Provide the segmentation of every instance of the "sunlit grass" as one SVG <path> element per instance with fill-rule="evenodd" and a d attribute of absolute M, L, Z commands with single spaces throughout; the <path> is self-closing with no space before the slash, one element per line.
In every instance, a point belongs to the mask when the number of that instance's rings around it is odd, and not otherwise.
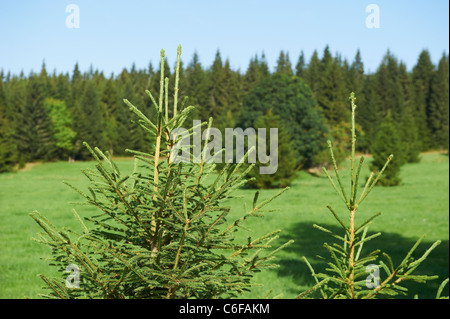
<path fill-rule="evenodd" d="M 94 211 L 86 205 L 78 207 L 70 202 L 82 201 L 78 193 L 62 183 L 66 181 L 82 188 L 87 184 L 81 169 L 94 166 L 92 162 L 71 163 L 60 162 L 37 165 L 28 170 L 0 175 L 0 203 L 2 218 L 0 226 L 0 298 L 38 298 L 43 283 L 37 275 L 51 273 L 51 268 L 40 258 L 49 254 L 49 249 L 30 240 L 41 230 L 28 215 L 36 209 L 58 226 L 79 227 L 72 213 L 74 207 L 82 217 L 90 214 Z M 374 232 L 382 231 L 383 235 L 372 242 L 369 248 L 380 248 L 390 254 L 398 262 L 421 235 L 427 234 L 426 241 L 419 252 L 424 250 L 437 238 L 443 241 L 419 269 L 425 274 L 438 274 L 440 279 L 425 286 L 411 286 L 411 296 L 416 293 L 423 298 L 433 298 L 440 282 L 449 275 L 449 165 L 448 156 L 439 154 L 424 154 L 420 163 L 404 165 L 401 173 L 403 184 L 394 188 L 376 187 L 360 208 L 357 220 L 361 221 L 377 212 L 382 212 L 369 229 Z M 267 209 L 278 209 L 267 213 L 264 218 L 249 218 L 244 225 L 252 231 L 241 233 L 243 237 L 255 237 L 277 229 L 281 229 L 280 238 L 274 243 L 274 247 L 294 238 L 295 243 L 277 255 L 276 262 L 281 265 L 277 269 L 262 271 L 256 275 L 256 281 L 264 285 L 242 296 L 246 298 L 262 298 L 272 289 L 271 298 L 282 293 L 284 298 L 293 298 L 313 283 L 308 269 L 302 260 L 302 256 L 307 256 L 311 262 L 317 264 L 316 254 L 326 256 L 326 251 L 322 248 L 323 242 L 332 240 L 312 227 L 313 223 L 335 227 L 336 223 L 326 208 L 330 203 L 344 219 L 346 210 L 326 178 L 313 176 L 302 171 L 289 190 L 270 204 Z M 237 197 L 227 203 L 233 210 L 228 220 L 232 221 L 251 207 L 255 190 L 241 189 L 236 192 Z M 126 159 L 121 159 L 116 162 L 124 173 L 131 172 L 134 163 Z M 279 190 L 260 190 L 260 200 L 268 198 Z M 368 175 L 367 166 L 363 174 Z"/>

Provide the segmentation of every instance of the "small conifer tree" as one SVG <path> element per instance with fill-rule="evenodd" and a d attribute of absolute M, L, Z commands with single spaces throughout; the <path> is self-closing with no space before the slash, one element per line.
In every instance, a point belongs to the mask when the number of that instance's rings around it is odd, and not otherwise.
<path fill-rule="evenodd" d="M 385 171 L 394 156 L 390 154 L 379 172 L 372 172 L 360 196 L 358 198 L 358 184 L 361 170 L 365 157 L 361 157 L 358 164 L 355 153 L 356 144 L 355 121 L 356 98 L 353 92 L 350 97 L 352 116 L 351 163 L 351 183 L 350 192 L 346 191 L 335 159 L 331 142 L 328 142 L 337 182 L 333 180 L 327 169 L 322 169 L 330 181 L 333 187 L 344 203 L 347 211 L 347 223 L 331 206 L 327 207 L 343 230 L 343 234 L 337 234 L 330 230 L 316 224 L 314 227 L 330 235 L 338 241 L 332 244 L 325 243 L 324 246 L 330 255 L 330 259 L 320 257 L 328 266 L 325 273 L 316 273 L 309 261 L 304 257 L 306 263 L 311 271 L 316 283 L 312 288 L 300 294 L 298 299 L 309 298 L 315 293 L 320 293 L 319 297 L 326 299 L 371 299 L 379 297 L 394 296 L 407 293 L 408 289 L 402 285 L 407 281 L 425 282 L 438 276 L 418 275 L 413 273 L 441 241 L 436 241 L 422 256 L 417 259 L 413 257 L 415 251 L 425 236 L 421 237 L 406 255 L 399 265 L 395 267 L 391 258 L 388 254 L 382 253 L 384 260 L 379 260 L 380 250 L 374 250 L 367 254 L 362 251 L 365 243 L 381 235 L 381 232 L 369 235 L 368 227 L 381 213 L 376 214 L 361 223 L 357 223 L 357 211 L 360 205 L 372 190 Z M 449 282 L 446 278 L 439 288 L 436 297 L 440 299 L 444 286 Z M 385 277 L 378 276 L 373 272 L 377 269 L 385 272 Z"/>
<path fill-rule="evenodd" d="M 186 97 L 179 108 L 178 88 L 181 47 L 179 46 L 173 100 L 173 109 L 169 111 L 169 79 L 164 77 L 164 50 L 161 51 L 161 60 L 159 102 L 147 91 L 155 110 L 156 117 L 151 120 L 127 100 L 123 100 L 139 118 L 137 122 L 142 129 L 155 136 L 155 146 L 149 153 L 130 151 L 135 157 L 135 171 L 129 175 L 123 175 L 108 153 L 84 144 L 97 161 L 96 170 L 88 169 L 83 172 L 91 183 L 86 192 L 76 189 L 86 200 L 85 204 L 95 207 L 100 213 L 83 220 L 74 212 L 80 223 L 80 230 L 58 228 L 38 212 L 33 212 L 32 217 L 44 229 L 37 240 L 52 248 L 51 263 L 60 269 L 57 279 L 41 276 L 50 292 L 47 296 L 53 298 L 211 298 L 236 296 L 253 286 L 252 274 L 262 269 L 275 266 L 271 261 L 277 251 L 289 243 L 267 253 L 272 242 L 277 238 L 278 230 L 241 242 L 235 241 L 234 232 L 242 230 L 246 219 L 262 215 L 264 206 L 282 193 L 284 189 L 274 196 L 260 203 L 256 193 L 250 210 L 235 221 L 226 220 L 230 209 L 223 202 L 230 198 L 234 190 L 247 182 L 245 176 L 252 167 L 242 171 L 242 163 L 234 166 L 226 165 L 217 175 L 213 164 L 206 164 L 204 155 L 199 162 L 193 161 L 186 163 L 173 161 L 172 151 L 176 142 L 172 138 L 175 129 L 181 127 L 194 107 L 186 105 Z M 68 266 L 79 271 L 78 285 L 65 285 Z"/>

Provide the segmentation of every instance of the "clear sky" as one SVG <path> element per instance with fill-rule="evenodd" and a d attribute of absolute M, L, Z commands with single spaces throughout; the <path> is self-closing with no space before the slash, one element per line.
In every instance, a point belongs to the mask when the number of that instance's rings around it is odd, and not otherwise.
<path fill-rule="evenodd" d="M 129 69 L 134 62 L 137 68 L 146 68 L 151 61 L 155 67 L 158 63 L 160 50 L 164 47 L 171 67 L 175 61 L 177 44 L 181 44 L 183 48 L 182 60 L 187 64 L 196 50 L 203 66 L 210 66 L 219 48 L 223 59 L 228 58 L 233 69 L 246 70 L 251 57 L 263 51 L 272 71 L 281 49 L 289 53 L 292 64 L 296 64 L 299 54 L 303 49 L 307 62 L 315 48 L 321 57 L 323 50 L 327 44 L 333 54 L 337 52 L 344 58 L 352 61 L 358 48 L 360 49 L 366 72 L 375 70 L 388 49 L 410 69 L 414 66 L 421 49 L 428 49 L 435 64 L 444 52 L 449 53 L 449 2 L 445 0 L 412 1 L 408 0 L 319 0 L 315 1 L 287 0 L 184 0 L 145 1 L 137 0 L 119 1 L 89 0 L 28 0 L 0 1 L 0 69 L 17 74 L 21 72 L 39 71 L 44 60 L 48 72 L 72 72 L 76 61 L 82 71 L 92 68 L 104 71 L 105 75 L 117 74 L 125 67 Z M 374 12 L 365 12 L 368 4 L 376 4 L 379 9 L 379 28 L 368 28 L 365 19 Z M 66 8 L 70 3 L 79 7 L 79 28 L 68 28 L 65 21 L 72 12 L 66 12 Z"/>

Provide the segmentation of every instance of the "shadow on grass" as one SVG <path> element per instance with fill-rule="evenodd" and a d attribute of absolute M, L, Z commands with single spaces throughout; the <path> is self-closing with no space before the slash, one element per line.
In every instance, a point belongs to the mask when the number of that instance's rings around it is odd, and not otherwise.
<path fill-rule="evenodd" d="M 293 239 L 294 243 L 284 249 L 285 254 L 276 261 L 281 266 L 277 270 L 278 276 L 289 276 L 297 286 L 312 287 L 315 283 L 310 271 L 302 256 L 306 257 L 313 267 L 316 273 L 325 272 L 326 264 L 316 256 L 319 255 L 329 260 L 332 258 L 323 246 L 325 242 L 329 244 L 337 242 L 335 238 L 315 228 L 309 223 L 296 223 L 289 231 L 283 232 L 291 235 L 280 238 L 281 243 Z M 400 296 L 395 298 L 412 298 L 416 295 L 421 299 L 434 299 L 438 288 L 444 279 L 449 278 L 449 241 L 442 241 L 412 274 L 420 275 L 439 275 L 438 279 L 429 281 L 425 284 L 410 282 L 403 285 L 409 290 L 407 296 Z M 395 233 L 383 233 L 378 237 L 364 244 L 361 257 L 376 249 L 380 249 L 379 259 L 386 260 L 380 253 L 385 252 L 392 258 L 395 268 L 401 262 L 418 239 L 404 237 Z M 426 241 L 426 237 L 412 255 L 416 260 L 435 242 Z M 342 234 L 343 230 L 337 226 L 327 225 L 320 225 L 338 234 Z M 449 285 L 447 284 L 441 296 L 449 296 Z M 381 281 L 386 278 L 385 272 L 380 270 Z M 292 293 L 297 295 L 303 291 L 291 291 Z M 313 295 L 314 299 L 321 296 Z M 373 234 L 369 230 L 368 235 Z"/>

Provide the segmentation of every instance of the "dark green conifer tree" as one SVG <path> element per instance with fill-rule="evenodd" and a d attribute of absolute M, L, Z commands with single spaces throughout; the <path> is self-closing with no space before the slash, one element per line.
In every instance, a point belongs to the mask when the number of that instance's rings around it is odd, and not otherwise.
<path fill-rule="evenodd" d="M 317 99 L 318 95 L 318 90 L 320 78 L 320 73 L 321 63 L 317 50 L 314 50 L 309 62 L 307 69 L 305 73 L 305 78 L 306 82 L 310 87 L 314 97 Z"/>
<path fill-rule="evenodd" d="M 320 75 L 317 87 L 317 94 L 316 96 L 319 107 L 327 120 L 329 125 L 335 125 L 343 121 L 346 121 L 349 117 L 350 111 L 344 102 L 345 100 L 345 79 L 341 71 L 341 67 L 338 59 L 331 56 L 328 45 L 324 50 L 324 52 L 320 66 Z"/>
<path fill-rule="evenodd" d="M 293 75 L 292 64 L 291 64 L 288 52 L 286 52 L 286 53 L 282 50 L 277 61 L 277 65 L 276 68 L 275 73 L 284 74 L 291 76 Z"/>
<path fill-rule="evenodd" d="M 422 150 L 426 150 L 430 148 L 431 138 L 431 132 L 428 124 L 428 119 L 430 112 L 430 104 L 431 84 L 435 67 L 432 62 L 428 50 L 423 50 L 420 54 L 417 63 L 413 68 L 411 76 L 411 83 L 412 105 L 414 112 L 414 116 L 418 129 L 420 132 L 420 138 L 422 142 Z"/>
<path fill-rule="evenodd" d="M 429 107 L 428 124 L 431 135 L 431 141 L 430 146 L 436 148 L 449 150 L 449 56 L 444 53 L 439 62 L 437 70 L 434 73 L 431 82 Z"/>
<path fill-rule="evenodd" d="M 13 140 L 13 133 L 12 128 L 7 115 L 7 100 L 3 82 L 3 74 L 0 74 L 0 173 L 10 171 L 13 169 L 15 164 L 17 160 L 17 151 L 16 146 Z"/>
<path fill-rule="evenodd" d="M 390 163 L 388 167 L 384 171 L 383 176 L 379 178 L 378 184 L 385 186 L 396 186 L 401 183 L 400 172 L 400 167 L 405 163 L 404 155 L 402 155 L 402 141 L 394 120 L 391 114 L 390 110 L 388 110 L 387 114 L 383 121 L 380 125 L 370 150 L 373 157 L 371 168 L 373 172 L 377 172 L 381 171 L 385 164 L 387 158 L 393 153 L 398 154 Z"/>
<path fill-rule="evenodd" d="M 294 141 L 284 126 L 283 122 L 279 116 L 274 114 L 270 108 L 266 114 L 255 121 L 255 129 L 262 128 L 266 128 L 266 150 L 270 148 L 269 132 L 271 128 L 277 128 L 277 148 L 270 151 L 278 153 L 278 166 L 276 172 L 273 174 L 260 174 L 260 167 L 268 165 L 257 162 L 248 175 L 251 179 L 247 185 L 260 189 L 273 188 L 280 188 L 290 186 L 291 182 L 295 178 L 297 169 L 295 157 L 296 155 Z M 257 143 L 259 143 L 258 139 L 257 135 Z"/>
<path fill-rule="evenodd" d="M 296 165 L 302 165 L 308 168 L 313 162 L 314 156 L 318 154 L 322 149 L 320 141 L 324 141 L 327 129 L 323 118 L 320 113 L 316 108 L 316 103 L 308 86 L 302 79 L 284 74 L 280 74 L 276 73 L 260 82 L 244 99 L 241 116 L 238 122 L 238 127 L 254 127 L 256 120 L 267 113 L 270 108 L 274 114 L 280 116 L 281 121 L 285 124 L 286 129 L 294 141 L 296 154 Z"/>
<path fill-rule="evenodd" d="M 326 299 L 369 299 L 390 297 L 407 294 L 408 290 L 404 283 L 413 281 L 423 283 L 438 278 L 438 276 L 418 275 L 415 272 L 418 267 L 441 242 L 440 240 L 435 241 L 427 250 L 418 257 L 416 250 L 426 235 L 421 237 L 406 254 L 405 258 L 395 267 L 392 259 L 386 252 L 382 252 L 383 260 L 378 260 L 382 249 L 373 249 L 368 254 L 364 251 L 368 242 L 381 235 L 380 232 L 372 234 L 368 233 L 369 226 L 381 213 L 376 213 L 369 218 L 365 217 L 363 223 L 358 219 L 361 215 L 359 208 L 361 204 L 380 180 L 393 160 L 393 154 L 387 156 L 381 169 L 370 176 L 359 196 L 359 183 L 361 171 L 365 158 L 361 156 L 357 162 L 356 149 L 356 143 L 357 139 L 355 122 L 356 98 L 353 92 L 350 96 L 352 112 L 351 127 L 351 168 L 350 189 L 345 188 L 334 154 L 332 143 L 328 143 L 335 174 L 334 180 L 327 169 L 322 168 L 334 189 L 341 199 L 345 208 L 345 213 L 343 214 L 329 205 L 327 207 L 339 225 L 340 233 L 315 224 L 313 226 L 334 239 L 332 244 L 326 242 L 322 245 L 329 253 L 329 258 L 318 256 L 327 266 L 324 272 L 316 272 L 306 257 L 302 257 L 310 270 L 315 281 L 315 285 L 297 297 L 299 299 L 307 298 L 314 293 L 320 293 L 319 297 Z M 435 298 L 441 298 L 441 292 L 450 279 L 442 281 Z M 393 135 L 388 135 L 385 140 L 388 144 Z"/>
<path fill-rule="evenodd" d="M 129 126 L 129 114 L 125 108 L 119 103 L 122 94 L 119 94 L 116 83 L 112 76 L 106 81 L 102 94 L 101 101 L 105 115 L 105 121 L 106 125 L 104 131 L 106 139 L 106 143 L 109 148 L 109 152 L 113 155 L 124 155 L 127 147 L 128 138 L 129 134 L 128 130 Z"/>
<path fill-rule="evenodd" d="M 86 142 L 98 145 L 104 148 L 105 144 L 104 137 L 104 116 L 101 105 L 99 93 L 93 81 L 90 80 L 86 82 L 84 91 L 82 96 L 75 108 L 75 112 L 73 113 L 74 125 L 74 129 L 77 134 L 77 136 L 74 148 L 75 156 L 80 159 L 85 159 L 89 158 L 90 152 L 83 146 L 83 142 Z"/>
<path fill-rule="evenodd" d="M 306 71 L 306 67 L 304 53 L 302 49 L 298 61 L 296 65 L 296 70 L 295 75 L 302 78 L 305 78 Z"/>
<path fill-rule="evenodd" d="M 44 86 L 37 75 L 31 75 L 28 80 L 26 91 L 25 103 L 23 112 L 20 125 L 22 126 L 19 134 L 23 134 L 25 145 L 23 145 L 26 149 L 19 149 L 20 152 L 25 152 L 26 161 L 41 160 L 52 160 L 57 152 L 53 135 L 53 130 L 50 118 L 47 111 L 44 106 L 44 101 L 45 97 L 44 92 Z"/>

